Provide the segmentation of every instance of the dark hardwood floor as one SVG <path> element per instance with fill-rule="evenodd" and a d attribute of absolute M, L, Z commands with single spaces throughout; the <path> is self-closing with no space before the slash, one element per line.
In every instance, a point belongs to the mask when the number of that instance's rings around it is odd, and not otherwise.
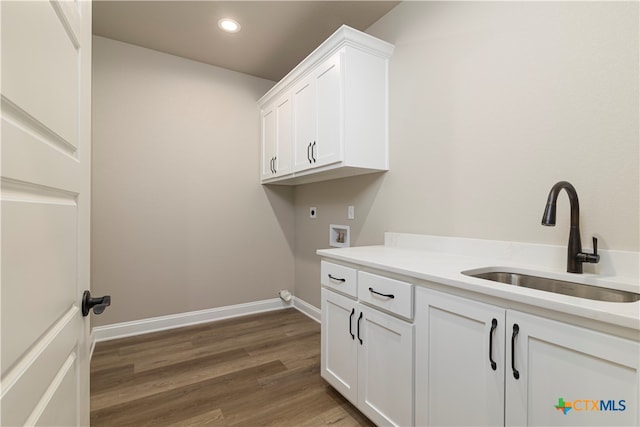
<path fill-rule="evenodd" d="M 91 426 L 161 425 L 188 426 L 205 425 L 228 426 L 360 426 L 374 425 L 320 378 L 320 325 L 294 309 L 287 309 L 100 343 L 96 345 L 91 364 Z"/>

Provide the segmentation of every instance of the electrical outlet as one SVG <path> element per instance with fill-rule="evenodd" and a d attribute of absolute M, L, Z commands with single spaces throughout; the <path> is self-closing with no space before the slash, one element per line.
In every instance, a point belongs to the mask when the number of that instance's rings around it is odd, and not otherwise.
<path fill-rule="evenodd" d="M 354 206 L 350 205 L 349 207 L 348 205 L 348 214 L 347 219 L 352 220 L 355 218 L 355 213 Z"/>
<path fill-rule="evenodd" d="M 315 207 L 310 207 L 309 212 L 309 216 L 311 219 L 315 219 L 317 216 L 317 208 Z"/>

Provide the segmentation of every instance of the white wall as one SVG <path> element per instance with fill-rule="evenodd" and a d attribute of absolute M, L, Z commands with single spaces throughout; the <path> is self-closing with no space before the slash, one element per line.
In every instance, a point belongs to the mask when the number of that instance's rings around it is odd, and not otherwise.
<path fill-rule="evenodd" d="M 94 295 L 111 294 L 112 306 L 103 314 L 94 318 L 96 326 L 273 298 L 280 288 L 293 288 L 293 205 L 291 189 L 271 189 L 259 186 L 259 116 L 256 101 L 272 86 L 272 82 L 100 37 L 93 37 L 93 148 L 92 291 Z"/>
<path fill-rule="evenodd" d="M 367 31 L 396 45 L 390 64 L 390 171 L 385 174 L 359 177 L 296 187 L 296 296 L 320 306 L 319 261 L 314 250 L 328 246 L 328 224 L 351 224 L 352 245 L 382 244 L 384 231 L 404 232 L 566 245 L 568 238 L 569 208 L 567 194 L 560 194 L 557 227 L 542 227 L 540 223 L 547 195 L 553 183 L 566 179 L 576 187 L 580 199 L 582 239 L 585 247 L 591 247 L 591 235 L 598 235 L 601 248 L 639 251 L 639 110 L 638 106 L 639 20 L 638 2 L 402 2 Z M 348 204 L 356 206 L 356 221 L 346 220 Z M 308 219 L 308 206 L 318 206 L 318 220 Z"/>

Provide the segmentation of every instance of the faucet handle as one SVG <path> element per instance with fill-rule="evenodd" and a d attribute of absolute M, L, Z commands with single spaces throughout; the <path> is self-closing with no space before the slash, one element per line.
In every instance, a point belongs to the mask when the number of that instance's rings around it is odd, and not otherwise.
<path fill-rule="evenodd" d="M 598 263 L 600 260 L 600 256 L 598 253 L 598 241 L 597 237 L 594 236 L 592 237 L 593 241 L 593 253 L 591 254 L 587 253 L 583 253 L 582 256 L 582 262 L 593 263 Z"/>
<path fill-rule="evenodd" d="M 592 237 L 593 241 L 593 254 L 588 257 L 588 262 L 594 263 L 598 263 L 600 260 L 600 256 L 598 253 L 598 241 L 597 237 L 594 236 Z"/>
<path fill-rule="evenodd" d="M 580 252 L 576 256 L 579 262 L 596 263 L 600 262 L 600 256 L 598 253 L 597 243 L 597 239 L 594 235 L 594 237 L 592 237 L 593 241 L 593 253 Z"/>

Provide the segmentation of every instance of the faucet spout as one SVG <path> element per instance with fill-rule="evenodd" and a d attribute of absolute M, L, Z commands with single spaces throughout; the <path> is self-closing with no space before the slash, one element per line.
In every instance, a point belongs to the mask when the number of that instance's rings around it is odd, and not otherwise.
<path fill-rule="evenodd" d="M 579 204 L 577 192 L 573 186 L 567 181 L 559 181 L 551 189 L 548 196 L 547 201 L 542 220 L 542 225 L 547 226 L 556 226 L 556 207 L 558 195 L 563 188 L 566 192 L 570 202 L 570 226 L 569 239 L 567 253 L 567 272 L 583 274 L 583 262 L 597 263 L 599 259 L 597 252 L 597 241 L 594 236 L 594 254 L 587 254 L 582 252 L 581 240 L 579 226 Z"/>

